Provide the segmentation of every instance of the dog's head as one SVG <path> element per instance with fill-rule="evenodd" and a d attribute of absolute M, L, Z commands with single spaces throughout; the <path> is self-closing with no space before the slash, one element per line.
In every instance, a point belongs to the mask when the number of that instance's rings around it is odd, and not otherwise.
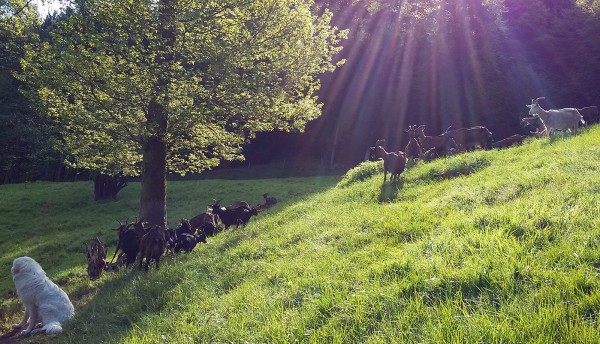
<path fill-rule="evenodd" d="M 13 265 L 11 269 L 11 274 L 12 272 L 13 277 L 23 274 L 28 274 L 32 273 L 41 274 L 45 274 L 43 270 L 39 264 L 33 259 L 29 257 L 26 256 L 17 258 L 13 261 Z"/>

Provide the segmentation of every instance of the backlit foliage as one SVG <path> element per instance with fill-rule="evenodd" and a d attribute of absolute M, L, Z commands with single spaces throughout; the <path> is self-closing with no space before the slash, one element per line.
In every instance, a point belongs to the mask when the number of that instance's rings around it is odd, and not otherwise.
<path fill-rule="evenodd" d="M 314 95 L 319 86 L 318 74 L 335 69 L 330 59 L 340 50 L 338 44 L 344 33 L 330 26 L 331 12 L 325 11 L 320 17 L 313 14 L 311 1 L 278 0 L 268 1 L 179 1 L 75 0 L 51 35 L 51 40 L 39 46 L 31 46 L 23 62 L 24 78 L 37 86 L 37 95 L 48 114 L 66 126 L 61 147 L 73 166 L 108 172 L 122 171 L 128 175 L 139 175 L 143 147 L 149 137 L 160 135 L 168 146 L 167 167 L 169 171 L 183 174 L 216 166 L 220 160 L 242 159 L 241 146 L 257 132 L 277 129 L 302 131 L 308 121 L 319 116 L 321 106 Z M 161 39 L 160 6 L 168 5 L 172 19 L 166 27 L 173 40 Z M 149 115 L 154 102 L 166 110 L 166 133 Z"/>

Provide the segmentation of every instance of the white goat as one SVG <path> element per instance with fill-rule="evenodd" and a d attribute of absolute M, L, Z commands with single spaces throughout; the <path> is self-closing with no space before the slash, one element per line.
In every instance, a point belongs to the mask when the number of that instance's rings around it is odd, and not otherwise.
<path fill-rule="evenodd" d="M 539 100 L 544 99 L 544 96 L 536 99 L 532 99 L 532 105 L 525 105 L 530 109 L 529 113 L 530 117 L 534 115 L 539 117 L 547 133 L 552 137 L 554 130 L 559 130 L 563 131 L 567 130 L 571 130 L 571 132 L 576 133 L 578 128 L 579 123 L 586 124 L 583 118 L 576 108 L 565 108 L 557 110 L 556 109 L 548 110 L 544 110 L 539 104 Z"/>

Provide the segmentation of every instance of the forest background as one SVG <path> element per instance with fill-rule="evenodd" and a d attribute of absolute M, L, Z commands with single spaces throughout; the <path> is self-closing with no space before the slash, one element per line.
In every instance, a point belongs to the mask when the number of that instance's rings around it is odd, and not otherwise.
<path fill-rule="evenodd" d="M 341 43 L 345 47 L 336 58 L 347 62 L 334 72 L 323 75 L 319 98 L 323 104 L 323 116 L 309 123 L 303 133 L 263 132 L 245 146 L 245 161 L 233 165 L 252 165 L 283 162 L 293 171 L 297 165 L 312 166 L 321 171 L 355 164 L 364 158 L 365 149 L 379 138 L 386 138 L 389 149 L 400 149 L 407 143 L 405 130 L 409 125 L 424 124 L 428 135 L 436 135 L 447 129 L 479 125 L 488 126 L 496 141 L 521 131 L 519 122 L 532 98 L 545 96 L 545 108 L 578 107 L 600 105 L 600 0 L 315 0 L 315 10 L 330 9 L 333 13 L 333 25 L 349 30 L 349 38 Z M 55 146 L 59 134 L 57 126 L 36 109 L 19 91 L 21 84 L 13 75 L 19 72 L 25 44 L 35 39 L 49 39 L 47 32 L 68 14 L 55 12 L 41 20 L 37 14 L 20 12 L 3 12 L 0 24 L 0 184 L 39 180 L 63 181 L 89 178 L 89 171 L 69 170 Z M 2 7 L 10 2 L 0 1 Z"/>

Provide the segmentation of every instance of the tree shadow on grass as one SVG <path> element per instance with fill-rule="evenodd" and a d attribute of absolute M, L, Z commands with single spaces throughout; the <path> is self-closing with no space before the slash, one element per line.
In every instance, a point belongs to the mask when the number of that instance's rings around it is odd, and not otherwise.
<path fill-rule="evenodd" d="M 174 255 L 170 255 L 161 260 L 160 269 L 158 274 L 153 262 L 149 272 L 140 271 L 136 263 L 127 270 L 123 267 L 117 272 L 118 276 L 101 282 L 94 287 L 83 288 L 70 295 L 73 301 L 79 304 L 76 308 L 75 316 L 68 322 L 58 342 L 84 342 L 121 341 L 129 335 L 132 327 L 140 324 L 143 318 L 152 316 L 161 312 L 167 304 L 170 292 L 182 282 L 184 275 L 170 268 L 173 262 L 164 264 L 169 261 L 177 259 Z M 93 323 L 103 323 L 100 327 L 93 326 Z M 102 330 L 109 328 L 109 333 Z"/>
<path fill-rule="evenodd" d="M 486 168 L 491 164 L 487 157 L 479 155 L 463 155 L 452 159 L 448 159 L 446 163 L 431 166 L 424 170 L 422 174 L 415 179 L 428 180 L 433 180 L 431 181 L 452 179 L 458 177 L 470 175 L 478 172 Z"/>

